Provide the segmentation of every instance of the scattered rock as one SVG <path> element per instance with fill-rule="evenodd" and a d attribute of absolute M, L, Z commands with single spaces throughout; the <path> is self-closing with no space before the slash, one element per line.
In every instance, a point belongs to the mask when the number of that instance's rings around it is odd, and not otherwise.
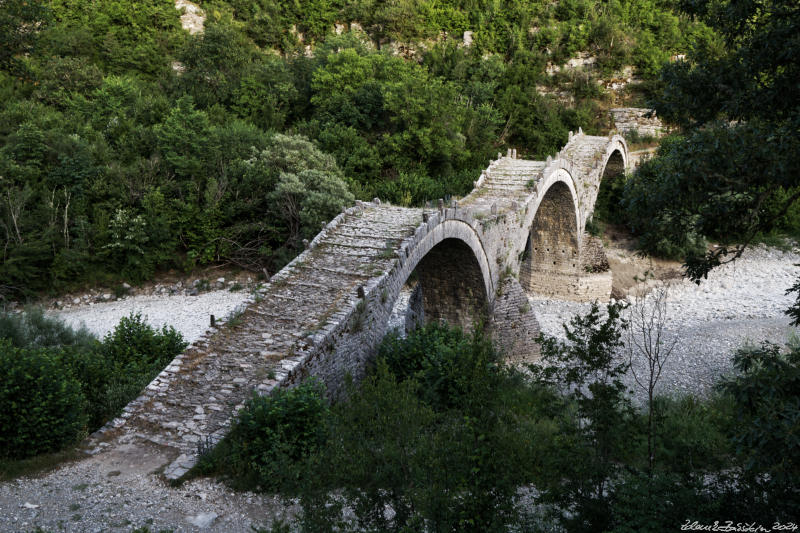
<path fill-rule="evenodd" d="M 192 35 L 203 32 L 204 27 L 205 15 L 204 11 L 197 5 L 187 0 L 175 0 L 175 8 L 184 12 L 180 17 L 182 28 L 187 31 Z"/>
<path fill-rule="evenodd" d="M 199 528 L 206 528 L 210 526 L 219 515 L 214 512 L 210 512 L 206 513 L 201 513 L 197 515 L 193 516 L 187 517 L 187 521 L 193 525 Z"/>

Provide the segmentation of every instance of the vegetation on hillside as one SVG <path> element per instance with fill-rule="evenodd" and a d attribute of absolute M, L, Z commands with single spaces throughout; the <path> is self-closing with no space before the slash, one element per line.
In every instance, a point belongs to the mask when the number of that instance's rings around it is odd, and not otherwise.
<path fill-rule="evenodd" d="M 643 165 L 630 181 L 623 199 L 623 218 L 639 236 L 643 251 L 685 258 L 689 276 L 701 280 L 713 267 L 738 257 L 750 242 L 772 232 L 784 232 L 796 239 L 800 231 L 800 84 L 800 4 L 793 0 L 688 1 L 685 6 L 692 15 L 705 22 L 723 38 L 724 47 L 694 47 L 686 59 L 664 67 L 660 74 L 662 89 L 655 93 L 654 104 L 660 116 L 681 126 L 681 134 L 662 144 L 657 156 Z M 709 237 L 721 245 L 707 253 L 702 237 Z"/>
<path fill-rule="evenodd" d="M 375 196 L 406 206 L 466 191 L 492 155 L 512 145 L 526 156 L 542 158 L 563 146 L 569 129 L 598 132 L 606 119 L 599 109 L 604 97 L 596 79 L 630 63 L 649 81 L 669 56 L 695 48 L 715 50 L 719 43 L 709 27 L 675 11 L 676 2 L 659 0 L 596 0 L 472 2 L 409 0 L 346 3 L 336 0 L 200 2 L 206 13 L 205 32 L 192 36 L 180 28 L 179 13 L 169 0 L 82 2 L 74 0 L 6 0 L 0 13 L 0 236 L 0 296 L 18 299 L 43 291 L 61 291 L 88 281 L 143 280 L 162 269 L 224 262 L 273 274 L 301 249 L 301 243 L 354 198 L 370 199 Z M 594 70 L 545 74 L 547 64 L 560 64 L 581 50 L 597 58 Z M 575 102 L 567 106 L 539 90 L 568 90 Z M 394 54 L 399 43 L 412 47 L 416 54 Z M 334 31 L 337 22 L 354 28 L 338 36 Z M 473 31 L 471 47 L 461 41 L 464 31 Z"/>

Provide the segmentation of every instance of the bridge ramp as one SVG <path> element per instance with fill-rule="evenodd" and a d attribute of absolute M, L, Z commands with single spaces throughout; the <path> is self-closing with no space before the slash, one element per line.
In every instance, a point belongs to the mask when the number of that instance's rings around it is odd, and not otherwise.
<path fill-rule="evenodd" d="M 165 472 L 168 478 L 179 478 L 195 463 L 198 449 L 216 444 L 228 431 L 232 418 L 254 391 L 265 394 L 274 389 L 301 360 L 300 353 L 310 348 L 312 334 L 358 301 L 358 289 L 371 278 L 384 272 L 394 260 L 394 249 L 402 239 L 414 233 L 422 219 L 421 210 L 384 206 L 351 210 L 308 250 L 279 273 L 242 313 L 218 328 L 213 328 L 201 339 L 176 358 L 146 389 L 140 397 L 126 407 L 121 416 L 114 420 L 96 435 L 91 444 L 112 440 L 118 443 L 149 442 L 173 448 L 177 457 Z"/>

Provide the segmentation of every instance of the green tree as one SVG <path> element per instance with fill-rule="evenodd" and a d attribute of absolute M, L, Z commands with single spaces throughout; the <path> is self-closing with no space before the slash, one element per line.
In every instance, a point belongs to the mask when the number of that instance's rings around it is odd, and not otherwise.
<path fill-rule="evenodd" d="M 229 196 L 224 207 L 224 216 L 229 226 L 227 238 L 231 241 L 231 257 L 238 263 L 252 268 L 276 270 L 288 262 L 301 247 L 301 240 L 316 235 L 322 222 L 331 220 L 345 206 L 352 204 L 353 198 L 333 157 L 324 153 L 305 137 L 276 134 L 266 144 L 265 149 L 254 151 L 249 159 L 240 162 L 232 169 Z"/>
<path fill-rule="evenodd" d="M 595 301 L 586 315 L 574 317 L 564 328 L 567 342 L 542 334 L 538 339 L 541 344 L 542 364 L 529 366 L 534 378 L 544 385 L 557 388 L 574 403 L 576 423 L 567 442 L 571 443 L 555 458 L 561 469 L 561 475 L 550 488 L 546 497 L 557 503 L 564 512 L 561 517 L 566 526 L 573 530 L 603 530 L 608 527 L 611 519 L 611 487 L 621 471 L 622 460 L 627 454 L 634 437 L 633 411 L 627 389 L 621 379 L 631 365 L 619 356 L 622 330 L 628 325 L 620 318 L 623 304 L 608 304 L 604 317 Z"/>
<path fill-rule="evenodd" d="M 767 511 L 779 520 L 790 520 L 800 511 L 800 491 L 796 482 L 800 471 L 800 399 L 797 394 L 800 384 L 800 349 L 794 345 L 784 354 L 775 344 L 765 344 L 758 348 L 738 351 L 734 358 L 734 365 L 739 374 L 721 382 L 721 388 L 734 399 L 735 426 L 733 440 L 743 466 L 742 492 L 750 492 L 753 506 L 749 511 L 754 514 Z"/>
<path fill-rule="evenodd" d="M 286 61 L 278 58 L 267 57 L 252 66 L 247 73 L 243 75 L 239 87 L 235 90 L 233 100 L 233 110 L 241 117 L 248 120 L 263 130 L 272 130 L 279 131 L 283 129 L 293 105 L 298 96 L 289 67 Z"/>
<path fill-rule="evenodd" d="M 216 104 L 229 105 L 233 104 L 234 95 L 249 67 L 253 58 L 253 47 L 232 22 L 208 20 L 203 32 L 190 38 L 182 51 L 178 56 L 185 70 L 177 76 L 178 87 L 194 97 L 194 101 L 203 109 Z"/>
<path fill-rule="evenodd" d="M 664 89 L 655 102 L 659 115 L 689 128 L 685 137 L 669 145 L 651 165 L 656 167 L 669 195 L 662 194 L 649 201 L 652 212 L 665 214 L 677 223 L 664 236 L 676 243 L 687 233 L 712 236 L 721 241 L 721 246 L 705 254 L 693 252 L 686 259 L 687 273 L 694 279 L 702 279 L 713 266 L 740 256 L 746 246 L 758 233 L 772 230 L 800 196 L 797 170 L 800 166 L 800 66 L 800 43 L 795 37 L 800 31 L 800 5 L 792 0 L 747 0 L 715 2 L 708 0 L 682 4 L 692 13 L 703 18 L 724 37 L 725 47 L 721 50 L 707 46 L 696 48 L 687 60 L 665 67 L 662 73 Z M 637 202 L 646 192 L 639 190 L 628 201 Z"/>

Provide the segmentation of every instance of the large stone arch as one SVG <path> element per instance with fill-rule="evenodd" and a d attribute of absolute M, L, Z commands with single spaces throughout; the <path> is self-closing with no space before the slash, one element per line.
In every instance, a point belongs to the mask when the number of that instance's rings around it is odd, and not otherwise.
<path fill-rule="evenodd" d="M 521 259 L 520 272 L 520 281 L 524 289 L 532 294 L 551 296 L 561 293 L 560 287 L 564 282 L 565 277 L 579 276 L 582 233 L 579 229 L 580 219 L 577 197 L 571 177 L 565 169 L 559 169 L 547 185 L 542 195 L 538 195 L 524 227 L 528 228 L 526 245 Z"/>
<path fill-rule="evenodd" d="M 408 250 L 408 259 L 397 276 L 405 283 L 416 272 L 416 283 L 409 304 L 409 311 L 413 321 L 425 323 L 444 321 L 470 331 L 475 323 L 483 322 L 489 317 L 494 291 L 493 273 L 480 238 L 472 227 L 465 222 L 451 219 L 441 223 L 413 248 Z"/>

